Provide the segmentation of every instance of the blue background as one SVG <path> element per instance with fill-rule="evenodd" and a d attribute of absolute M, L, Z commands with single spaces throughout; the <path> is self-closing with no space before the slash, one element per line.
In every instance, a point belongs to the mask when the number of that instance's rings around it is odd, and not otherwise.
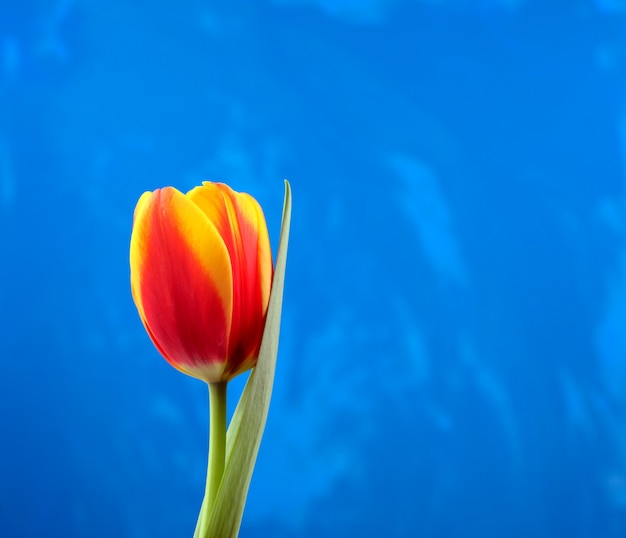
<path fill-rule="evenodd" d="M 139 321 L 129 290 L 128 248 L 133 208 L 141 192 L 170 184 L 186 191 L 204 179 L 221 180 L 253 194 L 263 204 L 275 249 L 278 234 L 285 176 L 293 183 L 294 209 L 278 369 L 269 420 L 250 491 L 241 536 L 256 537 L 626 537 L 626 109 L 626 4 L 617 0 L 264 0 L 256 1 L 0 0 L 0 537 L 191 537 L 204 486 L 208 418 L 206 386 L 175 371 L 156 353 Z M 243 380 L 231 388 L 231 410 Z"/>

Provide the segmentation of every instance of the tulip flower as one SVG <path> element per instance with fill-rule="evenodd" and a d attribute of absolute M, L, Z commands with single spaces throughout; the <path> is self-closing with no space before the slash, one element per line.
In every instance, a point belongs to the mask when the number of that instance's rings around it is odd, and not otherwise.
<path fill-rule="evenodd" d="M 211 536 L 235 537 L 238 533 L 248 489 L 268 412 L 276 360 L 291 209 L 290 187 L 287 181 L 276 269 L 274 273 L 268 232 L 263 212 L 257 201 L 248 194 L 235 192 L 225 184 L 206 182 L 185 194 L 170 186 L 142 194 L 136 206 L 130 244 L 131 291 L 141 320 L 155 347 L 170 364 L 182 372 L 205 381 L 209 385 L 210 417 L 209 452 L 205 495 L 194 536 L 200 538 Z M 234 413 L 226 440 L 226 389 L 229 379 L 254 367 Z"/>
<path fill-rule="evenodd" d="M 264 216 L 260 205 L 248 194 L 235 192 L 225 184 L 206 182 L 185 194 L 171 187 L 145 193 L 137 204 L 131 240 L 130 256 L 132 293 L 142 321 L 155 346 L 168 362 L 181 371 L 210 383 L 228 380 L 254 366 L 257 359 L 266 316 L 273 270 L 269 238 Z"/>

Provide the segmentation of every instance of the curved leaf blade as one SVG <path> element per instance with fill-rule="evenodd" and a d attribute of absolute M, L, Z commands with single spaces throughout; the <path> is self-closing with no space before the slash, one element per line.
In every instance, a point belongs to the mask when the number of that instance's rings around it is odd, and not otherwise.
<path fill-rule="evenodd" d="M 207 537 L 236 538 L 240 527 L 248 491 L 268 414 L 274 379 L 279 336 L 286 262 L 291 215 L 291 191 L 289 182 L 285 179 L 285 193 L 281 229 L 275 269 L 263 338 L 257 363 L 247 382 L 230 424 L 227 435 L 226 464 L 221 484 L 210 519 Z"/>

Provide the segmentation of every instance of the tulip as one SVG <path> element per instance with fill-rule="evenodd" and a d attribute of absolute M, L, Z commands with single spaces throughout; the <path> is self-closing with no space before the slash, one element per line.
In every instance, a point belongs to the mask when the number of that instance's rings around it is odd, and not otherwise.
<path fill-rule="evenodd" d="M 291 210 L 291 190 L 287 180 L 275 275 L 265 219 L 259 204 L 248 194 L 235 192 L 224 184 L 206 182 L 185 194 L 170 186 L 143 194 L 136 205 L 130 246 L 131 290 L 139 315 L 148 334 L 157 349 L 169 363 L 182 372 L 208 383 L 210 411 L 209 446 L 205 494 L 193 538 L 215 536 L 233 538 L 238 535 L 246 497 L 268 412 L 276 361 Z M 227 465 L 226 390 L 229 379 L 255 366 L 250 376 L 231 421 Z"/>
<path fill-rule="evenodd" d="M 136 206 L 130 246 L 130 261 L 132 294 L 141 319 L 154 345 L 167 361 L 178 370 L 211 384 L 226 381 L 255 366 L 264 329 L 273 272 L 272 258 L 266 222 L 260 205 L 248 194 L 235 192 L 225 184 L 206 182 L 185 194 L 170 186 L 142 194 Z"/>

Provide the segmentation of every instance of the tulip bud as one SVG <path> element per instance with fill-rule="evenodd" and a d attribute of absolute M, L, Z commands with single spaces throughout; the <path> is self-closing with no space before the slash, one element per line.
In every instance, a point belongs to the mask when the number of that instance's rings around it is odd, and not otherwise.
<path fill-rule="evenodd" d="M 130 246 L 130 262 L 132 294 L 141 319 L 155 346 L 168 362 L 180 371 L 210 383 L 226 381 L 254 366 L 257 360 L 268 306 L 273 270 L 272 258 L 266 222 L 260 204 L 248 194 L 235 192 L 225 184 L 206 182 L 185 194 L 170 186 L 143 194 L 136 206 Z"/>

